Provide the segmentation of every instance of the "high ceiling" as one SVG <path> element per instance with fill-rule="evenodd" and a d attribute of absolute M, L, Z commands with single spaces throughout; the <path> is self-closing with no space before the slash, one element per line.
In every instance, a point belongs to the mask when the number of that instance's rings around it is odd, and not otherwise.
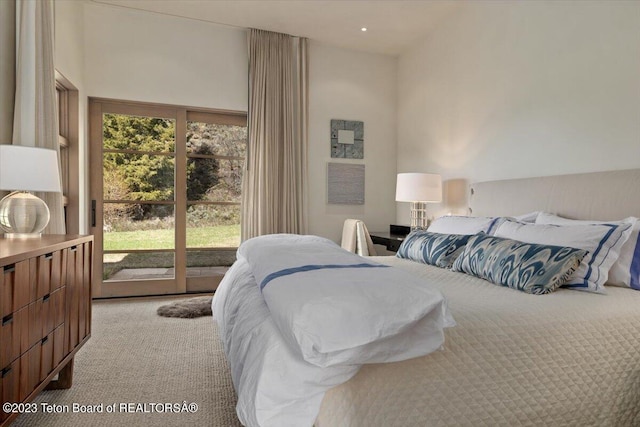
<path fill-rule="evenodd" d="M 123 0 L 91 0 L 99 3 L 227 25 L 248 28 L 255 28 L 301 36 L 333 45 L 357 50 L 394 55 L 398 55 L 414 42 L 423 38 L 451 13 L 464 3 L 454 0 L 382 0 L 364 1 L 342 0 Z M 366 26 L 366 33 L 360 30 Z"/>

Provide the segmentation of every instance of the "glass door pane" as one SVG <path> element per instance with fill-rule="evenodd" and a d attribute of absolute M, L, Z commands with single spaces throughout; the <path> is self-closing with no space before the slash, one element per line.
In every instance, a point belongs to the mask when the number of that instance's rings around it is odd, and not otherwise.
<path fill-rule="evenodd" d="M 102 176 L 103 192 L 102 209 L 103 227 L 103 279 L 104 283 L 114 282 L 150 280 L 173 280 L 175 276 L 175 208 L 174 196 L 175 168 L 175 120 L 161 118 L 120 114 L 103 114 Z"/>
<path fill-rule="evenodd" d="M 200 289 L 208 283 L 205 279 L 198 281 L 194 278 L 214 278 L 208 282 L 215 285 L 224 274 L 229 266 L 235 261 L 235 252 L 240 243 L 240 210 L 242 175 L 247 143 L 247 126 L 187 121 L 187 227 L 186 231 L 187 249 L 187 290 L 195 290 L 194 287 Z"/>

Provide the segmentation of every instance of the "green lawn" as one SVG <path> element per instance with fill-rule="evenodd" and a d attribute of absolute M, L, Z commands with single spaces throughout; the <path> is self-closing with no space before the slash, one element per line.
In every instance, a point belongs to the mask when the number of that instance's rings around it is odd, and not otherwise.
<path fill-rule="evenodd" d="M 104 232 L 104 250 L 116 250 L 123 251 L 135 249 L 174 249 L 174 230 L 161 229 L 121 232 Z M 174 267 L 174 253 L 153 253 L 105 254 L 103 277 L 106 281 L 112 275 L 125 268 L 154 268 L 163 267 L 170 268 Z M 217 226 L 197 228 L 187 228 L 187 246 L 192 248 L 201 247 L 237 247 L 240 242 L 240 226 L 235 224 L 230 226 Z M 220 251 L 189 251 L 187 258 L 187 267 L 210 266 L 227 266 L 232 264 L 235 259 L 235 250 L 222 250 Z"/>
<path fill-rule="evenodd" d="M 174 229 L 161 229 L 159 230 L 150 230 L 119 232 L 104 232 L 104 250 L 158 249 L 174 249 Z M 240 224 L 235 225 L 203 227 L 197 228 L 187 228 L 187 247 L 237 247 L 240 242 Z"/>

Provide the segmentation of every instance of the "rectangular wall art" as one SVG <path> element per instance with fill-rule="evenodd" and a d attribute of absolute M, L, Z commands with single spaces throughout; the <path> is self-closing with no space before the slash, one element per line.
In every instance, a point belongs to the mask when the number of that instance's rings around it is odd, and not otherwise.
<path fill-rule="evenodd" d="M 328 163 L 327 175 L 328 179 L 328 204 L 338 204 L 361 205 L 365 203 L 365 165 L 338 163 Z"/>
<path fill-rule="evenodd" d="M 364 123 L 361 121 L 353 121 L 332 119 L 330 127 L 331 133 L 331 158 L 364 159 Z"/>

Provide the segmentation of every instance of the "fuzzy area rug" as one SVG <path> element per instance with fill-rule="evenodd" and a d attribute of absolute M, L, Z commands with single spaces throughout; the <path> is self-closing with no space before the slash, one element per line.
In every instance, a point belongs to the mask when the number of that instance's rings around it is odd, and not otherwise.
<path fill-rule="evenodd" d="M 203 316 L 212 316 L 212 311 L 211 307 L 212 301 L 212 296 L 202 296 L 193 298 L 180 300 L 166 305 L 160 306 L 157 310 L 157 314 L 164 317 L 191 318 L 195 318 Z"/>

